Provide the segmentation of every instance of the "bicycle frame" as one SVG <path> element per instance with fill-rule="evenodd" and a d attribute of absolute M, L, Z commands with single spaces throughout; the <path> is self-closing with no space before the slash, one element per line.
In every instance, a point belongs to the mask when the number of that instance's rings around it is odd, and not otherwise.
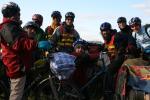
<path fill-rule="evenodd" d="M 56 100 L 59 100 L 57 90 L 56 92 L 56 87 L 54 85 L 52 80 L 52 76 L 50 74 L 49 77 L 50 85 L 52 89 L 52 91 Z"/>
<path fill-rule="evenodd" d="M 60 98 L 59 98 L 58 94 L 59 96 L 59 94 L 57 90 L 56 91 L 56 87 L 54 83 L 55 80 L 53 80 L 55 76 L 56 75 L 53 75 L 52 71 L 51 73 L 51 68 L 49 71 L 49 77 L 45 78 L 44 80 L 39 83 L 39 86 L 43 84 L 44 82 L 49 81 L 49 83 L 48 83 L 50 86 L 52 90 L 51 90 L 53 94 L 55 99 L 58 100 L 62 99 Z M 107 67 L 105 63 L 105 61 L 102 57 L 100 60 L 102 61 L 102 69 L 97 72 L 83 87 L 79 89 L 77 89 L 79 93 L 83 93 L 81 92 L 87 87 L 94 82 L 95 79 L 96 81 L 96 78 L 106 72 L 108 68 Z M 61 80 L 58 79 L 60 82 L 61 84 Z M 106 52 L 102 52 L 105 53 L 106 55 Z M 49 59 L 50 61 L 50 58 Z"/>
<path fill-rule="evenodd" d="M 40 74 L 32 81 L 31 82 L 29 85 L 28 84 L 26 88 L 25 86 L 24 93 L 25 94 L 32 90 L 33 86 L 36 86 L 37 87 L 39 82 L 42 80 L 42 76 Z"/>
<path fill-rule="evenodd" d="M 2 97 L 3 99 L 8 100 L 9 98 L 9 89 L 8 88 L 2 80 L 0 80 L 0 85 L 1 89 L 5 90 L 3 91 L 5 96 L 6 97 Z M 0 98 L 1 98 L 1 97 L 0 96 Z"/>
<path fill-rule="evenodd" d="M 42 76 L 39 74 L 36 78 L 35 77 L 33 81 L 31 81 L 31 83 L 27 85 L 27 88 L 26 85 L 24 91 L 23 96 L 26 96 L 26 94 L 30 93 L 28 92 L 32 90 L 35 85 L 37 89 L 38 85 L 38 83 L 40 83 L 42 79 Z M 8 86 L 6 86 L 4 82 L 2 81 L 4 80 L 0 80 L 0 84 L 3 88 L 4 90 L 5 88 L 5 92 L 8 94 L 6 94 L 9 99 L 9 96 L 10 90 Z M 23 97 L 23 99 L 24 99 L 24 98 Z"/>
<path fill-rule="evenodd" d="M 80 92 L 84 91 L 84 89 L 94 82 L 95 79 L 100 75 L 101 75 L 106 72 L 108 68 L 107 67 L 105 63 L 105 61 L 103 57 L 100 59 L 102 62 L 102 69 L 97 72 L 84 86 L 79 89 Z M 105 54 L 107 52 L 102 52 L 102 54 Z"/>
<path fill-rule="evenodd" d="M 101 75 L 106 72 L 108 68 L 104 68 L 106 69 L 103 69 L 97 72 L 86 84 L 82 87 L 81 88 L 79 91 L 81 92 L 85 90 L 84 89 L 94 82 L 95 79 L 100 75 Z"/>

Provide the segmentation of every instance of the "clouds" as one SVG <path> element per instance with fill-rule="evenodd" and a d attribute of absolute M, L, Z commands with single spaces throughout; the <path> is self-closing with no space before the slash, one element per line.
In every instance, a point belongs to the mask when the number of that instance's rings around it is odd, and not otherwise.
<path fill-rule="evenodd" d="M 150 0 L 144 0 L 144 2 L 136 4 L 131 5 L 131 7 L 138 9 L 144 12 L 145 15 L 150 16 Z"/>

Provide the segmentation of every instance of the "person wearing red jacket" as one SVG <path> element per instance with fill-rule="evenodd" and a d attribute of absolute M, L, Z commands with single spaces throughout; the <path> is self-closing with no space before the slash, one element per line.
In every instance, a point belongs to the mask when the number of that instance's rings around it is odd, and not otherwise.
<path fill-rule="evenodd" d="M 11 83 L 10 84 L 11 90 L 9 100 L 21 100 L 22 98 L 24 88 L 26 80 L 26 74 L 27 70 L 29 70 L 31 63 L 30 65 L 30 60 L 32 60 L 32 57 L 30 57 L 33 50 L 36 49 L 37 45 L 37 42 L 31 38 L 34 38 L 32 37 L 27 35 L 27 33 L 21 28 L 20 13 L 20 8 L 16 3 L 12 2 L 7 2 L 9 3 L 4 4 L 1 11 L 3 16 L 3 21 L 0 25 L 0 35 L 1 43 L 0 43 L 2 50 L 2 60 L 4 64 L 6 67 L 7 74 L 10 79 Z"/>

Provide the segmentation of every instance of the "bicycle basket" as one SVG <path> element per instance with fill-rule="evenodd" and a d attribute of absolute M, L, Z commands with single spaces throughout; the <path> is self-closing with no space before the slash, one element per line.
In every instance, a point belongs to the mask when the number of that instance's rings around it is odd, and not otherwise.
<path fill-rule="evenodd" d="M 57 52 L 59 53 L 54 53 L 53 55 L 53 59 L 51 59 L 50 64 L 50 68 L 53 74 L 57 76 L 55 77 L 58 77 L 59 81 L 60 80 L 68 79 L 75 70 L 76 68 L 75 67 L 75 63 L 74 62 L 76 57 L 72 55 L 62 52 Z"/>

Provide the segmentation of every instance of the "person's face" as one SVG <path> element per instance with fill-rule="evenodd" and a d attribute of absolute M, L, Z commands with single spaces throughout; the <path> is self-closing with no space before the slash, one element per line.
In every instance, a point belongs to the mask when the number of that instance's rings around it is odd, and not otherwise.
<path fill-rule="evenodd" d="M 103 37 L 106 42 L 109 42 L 111 38 L 111 35 L 110 30 L 102 30 L 101 33 Z"/>
<path fill-rule="evenodd" d="M 75 52 L 79 54 L 82 54 L 84 51 L 83 46 L 79 45 L 78 44 L 75 48 Z"/>
<path fill-rule="evenodd" d="M 58 18 L 54 17 L 52 18 L 54 23 L 56 24 L 60 24 L 61 20 L 61 18 Z"/>
<path fill-rule="evenodd" d="M 11 19 L 15 21 L 20 22 L 20 12 L 16 13 L 16 15 L 12 16 Z"/>
<path fill-rule="evenodd" d="M 39 27 L 41 27 L 43 22 L 43 19 L 39 18 L 35 16 L 35 17 L 32 18 L 32 22 L 33 20 L 37 25 L 38 23 Z"/>
<path fill-rule="evenodd" d="M 74 20 L 70 17 L 68 17 L 67 19 L 66 17 L 65 23 L 66 21 L 66 25 L 71 26 L 73 24 Z"/>
<path fill-rule="evenodd" d="M 135 32 L 139 32 L 141 28 L 142 27 L 138 24 L 134 24 L 130 26 L 134 33 Z"/>
<path fill-rule="evenodd" d="M 25 29 L 25 30 L 29 36 L 34 36 L 36 33 L 36 29 L 33 27 L 29 27 Z"/>
<path fill-rule="evenodd" d="M 126 27 L 126 23 L 124 22 L 120 22 L 119 21 L 118 26 L 120 29 L 124 29 Z"/>

